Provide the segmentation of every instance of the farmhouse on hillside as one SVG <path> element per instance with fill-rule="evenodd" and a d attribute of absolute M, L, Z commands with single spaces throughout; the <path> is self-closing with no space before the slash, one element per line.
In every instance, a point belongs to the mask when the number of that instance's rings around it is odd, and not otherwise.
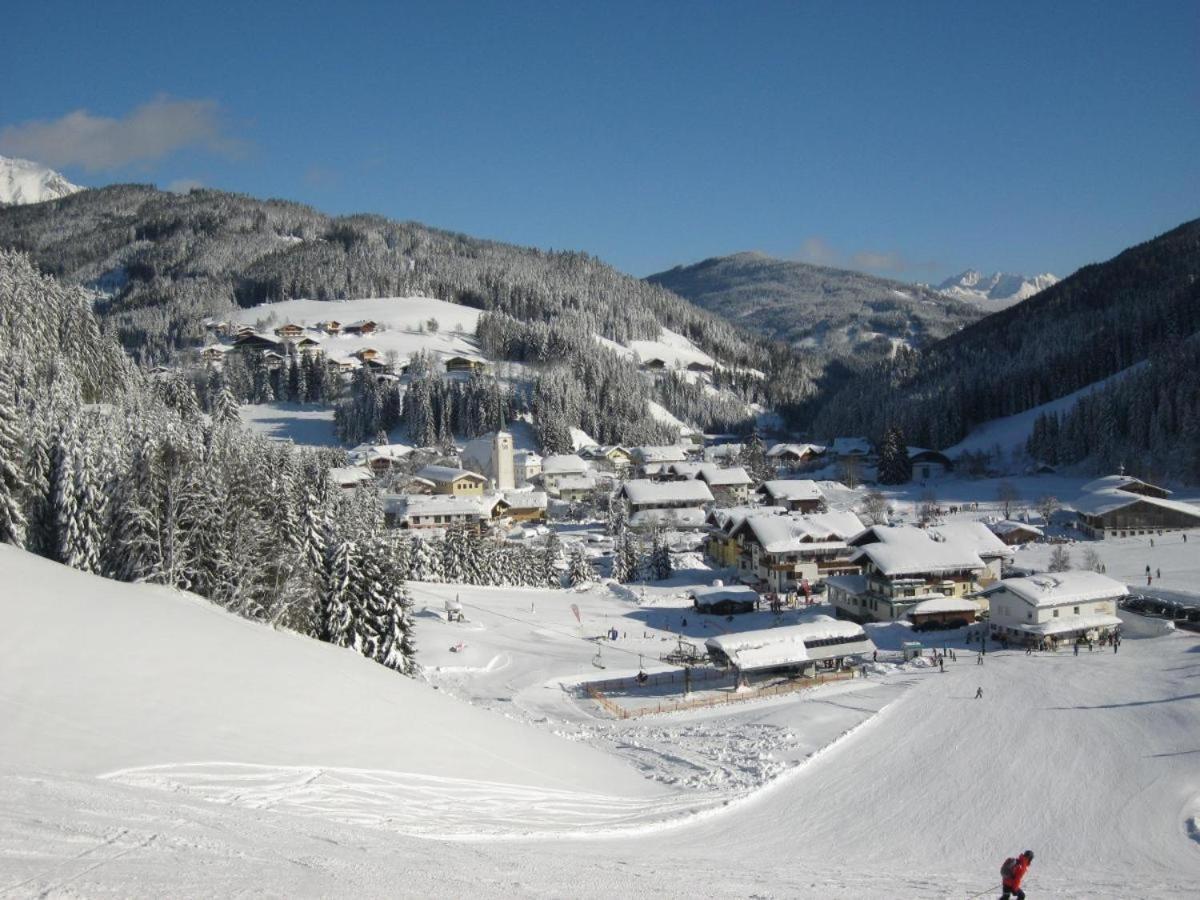
<path fill-rule="evenodd" d="M 713 502 L 713 496 L 707 485 L 699 480 L 690 480 L 670 482 L 656 482 L 645 479 L 637 479 L 626 482 L 622 487 L 619 496 L 627 502 L 630 524 L 635 527 L 662 525 L 689 528 L 698 528 L 703 526 L 706 516 L 704 507 Z"/>
<path fill-rule="evenodd" d="M 1078 516 L 1080 529 L 1093 538 L 1103 539 L 1151 534 L 1160 531 L 1200 528 L 1200 507 L 1168 499 L 1170 491 L 1129 476 L 1115 475 L 1095 480 L 1084 486 L 1084 493 L 1072 504 Z"/>

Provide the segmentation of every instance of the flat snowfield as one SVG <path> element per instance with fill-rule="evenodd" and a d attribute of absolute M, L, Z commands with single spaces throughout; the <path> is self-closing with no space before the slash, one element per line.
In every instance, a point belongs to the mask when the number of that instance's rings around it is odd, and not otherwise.
<path fill-rule="evenodd" d="M 0 616 L 0 896 L 572 896 L 961 897 L 997 894 L 999 862 L 1028 846 L 1038 853 L 1026 885 L 1034 897 L 1187 897 L 1200 881 L 1200 638 L 1186 633 L 1073 655 L 995 652 L 980 667 L 966 651 L 946 671 L 906 668 L 784 700 L 618 723 L 603 718 L 564 689 L 591 667 L 568 606 L 580 604 L 584 631 L 618 621 L 650 646 L 676 626 L 665 595 L 637 600 L 598 588 L 586 593 L 461 588 L 470 621 L 459 632 L 433 615 L 454 586 L 413 586 L 432 684 L 401 678 L 351 653 L 237 619 L 186 593 L 108 582 L 0 547 Z M 453 655 L 446 649 L 456 634 L 468 652 Z"/>

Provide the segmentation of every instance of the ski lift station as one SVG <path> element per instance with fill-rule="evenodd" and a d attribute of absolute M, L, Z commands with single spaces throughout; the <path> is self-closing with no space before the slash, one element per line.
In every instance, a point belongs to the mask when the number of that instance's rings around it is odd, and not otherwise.
<path fill-rule="evenodd" d="M 874 652 L 876 648 L 861 626 L 853 622 L 825 617 L 811 622 L 762 630 L 716 636 L 707 640 L 705 646 L 714 665 L 736 669 L 740 673 L 797 673 L 808 676 L 815 675 L 818 669 L 836 669 Z"/>

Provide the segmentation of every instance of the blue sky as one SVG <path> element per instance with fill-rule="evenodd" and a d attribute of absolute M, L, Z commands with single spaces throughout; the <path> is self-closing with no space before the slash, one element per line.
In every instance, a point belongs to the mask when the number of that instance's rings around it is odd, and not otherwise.
<path fill-rule="evenodd" d="M 864 269 L 909 280 L 938 280 L 966 267 L 1065 274 L 1200 214 L 1200 5 L 1190 2 L 1118 3 L 840 3 L 306 3 L 26 3 L 5 11 L 5 52 L 0 58 L 0 154 L 36 157 L 87 186 L 129 180 L 201 185 L 307 202 L 332 213 L 368 211 L 523 244 L 586 250 L 635 275 L 744 249 Z"/>

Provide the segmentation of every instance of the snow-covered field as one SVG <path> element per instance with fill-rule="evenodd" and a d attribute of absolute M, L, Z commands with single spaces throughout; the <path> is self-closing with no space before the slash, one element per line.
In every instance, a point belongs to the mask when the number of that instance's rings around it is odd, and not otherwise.
<path fill-rule="evenodd" d="M 235 313 L 231 320 L 244 325 L 263 325 L 266 332 L 287 322 L 314 328 L 319 322 L 335 319 L 344 324 L 367 319 L 383 327 L 373 334 L 323 337 L 322 348 L 333 357 L 346 357 L 364 348 L 374 348 L 385 356 L 394 351 L 402 361 L 415 352 L 426 351 L 441 355 L 477 354 L 478 350 L 473 337 L 480 313 L 477 309 L 426 297 L 390 297 L 331 301 L 297 299 L 245 308 Z M 431 319 L 437 322 L 437 330 L 429 330 L 428 323 Z"/>
<path fill-rule="evenodd" d="M 426 683 L 407 680 L 346 651 L 240 620 L 180 591 L 114 584 L 1 547 L 0 637 L 0 889 L 7 896 L 211 896 L 246 892 L 271 896 L 613 896 L 891 896 L 897 893 L 965 897 L 994 889 L 1000 860 L 1028 846 L 1038 853 L 1026 887 L 1062 897 L 1191 897 L 1200 875 L 1200 769 L 1196 736 L 1200 731 L 1200 638 L 1190 634 L 1125 642 L 1119 654 L 990 654 L 980 667 L 955 634 L 945 637 L 962 651 L 944 675 L 929 667 L 881 665 L 871 677 L 765 701 L 617 722 L 602 714 L 574 688 L 582 680 L 650 669 L 679 633 L 698 641 L 722 628 L 758 627 L 766 612 L 728 622 L 690 614 L 680 591 L 713 575 L 694 564 L 659 586 L 562 591 L 412 585 Z M 1165 573 L 1194 571 L 1194 555 L 1181 543 L 1155 545 Z M 596 644 L 582 639 L 616 627 L 621 637 L 601 650 L 604 672 L 594 667 Z M 470 621 L 447 624 L 439 611 L 458 594 Z M 881 647 L 896 646 L 902 626 L 873 629 Z M 1110 572 L 1138 553 L 1112 542 Z"/>

